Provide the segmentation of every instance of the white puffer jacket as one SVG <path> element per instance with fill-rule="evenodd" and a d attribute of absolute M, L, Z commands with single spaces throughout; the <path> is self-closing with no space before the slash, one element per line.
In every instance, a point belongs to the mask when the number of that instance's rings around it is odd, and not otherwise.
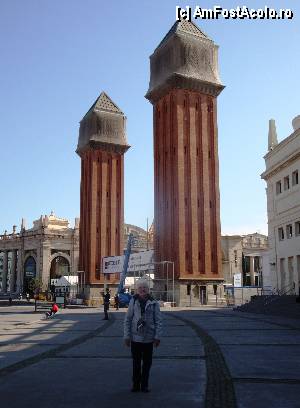
<path fill-rule="evenodd" d="M 155 338 L 159 340 L 161 336 L 162 326 L 162 319 L 159 304 L 157 301 L 151 298 L 147 300 L 145 307 L 145 313 L 143 319 L 145 324 L 142 328 L 138 329 L 138 322 L 142 317 L 140 303 L 137 296 L 134 296 L 130 301 L 124 322 L 124 339 L 129 339 L 135 342 L 152 343 Z"/>

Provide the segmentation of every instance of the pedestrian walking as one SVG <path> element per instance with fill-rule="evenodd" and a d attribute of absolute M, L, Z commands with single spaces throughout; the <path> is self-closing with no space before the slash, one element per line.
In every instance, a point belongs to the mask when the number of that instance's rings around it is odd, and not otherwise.
<path fill-rule="evenodd" d="M 110 293 L 108 288 L 107 287 L 106 292 L 103 296 L 104 306 L 104 319 L 102 320 L 106 320 L 110 319 L 108 317 L 108 313 L 110 302 Z"/>
<path fill-rule="evenodd" d="M 118 310 L 119 310 L 119 296 L 117 292 L 114 297 L 114 301 L 115 309 Z"/>
<path fill-rule="evenodd" d="M 147 280 L 143 279 L 139 279 L 136 284 L 136 293 L 130 301 L 124 322 L 124 341 L 126 346 L 131 346 L 131 350 L 133 366 L 132 382 L 133 381 L 131 392 L 135 392 L 140 391 L 145 392 L 149 392 L 148 386 L 150 369 L 152 364 L 153 345 L 158 348 L 160 341 L 162 326 L 162 321 L 159 303 L 149 295 L 149 284 Z"/>

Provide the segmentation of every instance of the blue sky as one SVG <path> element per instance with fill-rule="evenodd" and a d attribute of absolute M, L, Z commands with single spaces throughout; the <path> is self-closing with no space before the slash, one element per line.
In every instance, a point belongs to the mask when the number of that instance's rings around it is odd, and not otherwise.
<path fill-rule="evenodd" d="M 11 232 L 14 224 L 19 228 L 22 217 L 26 219 L 27 227 L 31 227 L 34 219 L 53 210 L 57 216 L 73 220 L 79 213 L 80 160 L 75 151 L 77 143 L 79 122 L 103 89 L 127 115 L 127 136 L 132 147 L 125 155 L 125 221 L 146 228 L 146 219 L 153 220 L 153 160 L 152 137 L 152 106 L 144 97 L 149 83 L 149 56 L 175 21 L 175 6 L 196 6 L 197 2 L 162 1 L 72 0 L 2 0 L 0 4 L 0 130 L 1 144 L 0 167 L 1 182 L 0 217 L 0 233 Z M 299 71 L 300 59 L 299 1 L 248 1 L 242 2 L 228 0 L 219 2 L 201 1 L 202 8 L 218 5 L 228 8 L 246 5 L 252 8 L 271 7 L 278 9 L 283 7 L 293 9 L 294 20 L 196 20 L 196 24 L 219 45 L 219 69 L 221 78 L 226 87 L 218 99 L 218 115 L 221 205 L 222 234 L 244 234 L 257 231 L 267 233 L 265 182 L 259 178 L 264 169 L 264 155 L 267 149 L 268 120 L 273 117 L 276 121 L 279 142 L 292 132 L 291 119 L 300 113 Z"/>

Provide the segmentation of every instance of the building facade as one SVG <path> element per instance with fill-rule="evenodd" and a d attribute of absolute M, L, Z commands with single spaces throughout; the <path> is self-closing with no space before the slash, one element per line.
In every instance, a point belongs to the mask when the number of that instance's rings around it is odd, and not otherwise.
<path fill-rule="evenodd" d="M 243 286 L 264 287 L 263 276 L 264 269 L 263 260 L 268 252 L 268 239 L 265 235 L 257 233 L 249 234 L 243 237 L 242 242 L 242 274 L 243 272 L 242 280 Z"/>
<path fill-rule="evenodd" d="M 153 238 L 154 232 L 153 223 L 147 231 L 140 227 L 130 224 L 124 224 L 124 248 L 125 248 L 128 241 L 129 235 L 130 234 L 132 234 L 134 238 L 131 249 L 132 253 L 137 252 L 148 250 L 152 250 L 153 248 Z"/>
<path fill-rule="evenodd" d="M 13 228 L 13 232 L 0 235 L 0 294 L 7 293 L 19 294 L 33 291 L 29 281 L 36 279 L 42 281 L 42 290 L 50 290 L 50 279 L 58 279 L 62 276 L 68 276 L 76 277 L 78 294 L 85 285 L 85 271 L 79 269 L 79 219 L 75 219 L 75 228 L 70 228 L 68 220 L 60 218 L 52 213 L 48 216 L 42 216 L 34 222 L 32 228 L 26 229 L 23 221 L 20 232 L 16 232 L 16 227 Z M 267 237 L 256 233 L 244 236 L 221 236 L 222 256 L 222 271 L 224 278 L 224 284 L 214 284 L 195 281 L 188 281 L 183 289 L 185 294 L 181 296 L 181 305 L 191 305 L 196 306 L 202 303 L 214 304 L 217 296 L 219 303 L 223 296 L 225 287 L 232 287 L 234 283 L 234 277 L 238 274 L 242 274 L 242 285 L 247 286 L 252 282 L 254 287 L 261 285 L 261 273 L 262 257 L 267 248 Z M 134 235 L 133 253 L 153 249 L 153 224 L 147 231 L 131 224 L 124 224 L 124 250 L 130 233 Z M 106 282 L 113 291 L 117 288 L 117 283 L 107 275 Z M 100 297 L 101 289 L 94 295 L 94 299 Z M 206 285 L 205 292 L 201 288 Z M 206 299 L 202 297 L 206 294 Z"/>
<path fill-rule="evenodd" d="M 68 220 L 56 217 L 53 212 L 48 216 L 42 216 L 33 223 L 33 227 L 29 229 L 25 229 L 25 222 L 22 221 L 20 232 L 16 231 L 16 226 L 13 227 L 13 232 L 9 234 L 6 232 L 0 236 L 0 293 L 12 293 L 16 294 L 30 292 L 34 292 L 34 287 L 31 281 L 40 280 L 39 286 L 48 291 L 50 287 L 50 279 L 56 279 L 63 275 L 70 275 L 77 276 L 78 266 L 79 244 L 79 219 L 75 219 L 75 227 L 70 229 Z"/>
<path fill-rule="evenodd" d="M 261 176 L 266 182 L 268 222 L 269 252 L 270 282 L 270 286 L 282 292 L 292 291 L 294 285 L 296 291 L 299 290 L 300 274 L 300 188 L 299 183 L 300 161 L 300 115 L 292 120 L 293 132 L 278 144 L 275 122 L 272 118 L 269 123 L 269 129 L 268 152 L 264 157 L 266 166 L 266 170 Z"/>

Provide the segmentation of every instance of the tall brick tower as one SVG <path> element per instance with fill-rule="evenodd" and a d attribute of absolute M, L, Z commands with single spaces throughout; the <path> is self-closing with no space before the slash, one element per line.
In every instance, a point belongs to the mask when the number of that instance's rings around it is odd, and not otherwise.
<path fill-rule="evenodd" d="M 101 265 L 102 257 L 106 256 L 121 255 L 123 251 L 124 196 L 124 153 L 131 147 L 127 144 L 125 126 L 126 118 L 123 113 L 118 107 L 103 91 L 99 97 L 80 122 L 79 138 L 77 152 L 81 158 L 80 222 L 79 269 L 84 272 L 86 287 L 86 296 L 89 298 L 94 295 L 99 297 L 99 289 L 104 283 L 104 277 L 101 273 Z M 118 274 L 114 274 L 110 279 L 109 283 L 116 284 L 119 278 Z"/>
<path fill-rule="evenodd" d="M 218 47 L 193 22 L 176 22 L 149 58 L 151 74 L 149 88 L 146 97 L 153 104 L 154 126 L 154 193 L 155 201 L 154 222 L 154 244 L 156 261 L 174 261 L 177 282 L 176 301 L 184 305 L 184 297 L 191 289 L 191 284 L 195 285 L 198 298 L 202 303 L 206 303 L 209 291 L 222 280 L 220 238 L 220 210 L 217 127 L 217 97 L 224 87 L 219 79 L 217 56 Z"/>

